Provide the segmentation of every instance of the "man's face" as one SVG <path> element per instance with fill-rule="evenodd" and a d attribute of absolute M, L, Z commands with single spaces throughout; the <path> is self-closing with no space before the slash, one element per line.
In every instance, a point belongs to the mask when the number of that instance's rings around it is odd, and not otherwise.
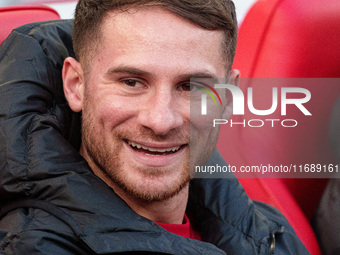
<path fill-rule="evenodd" d="M 104 20 L 102 26 L 102 39 L 98 47 L 97 54 L 89 64 L 89 72 L 84 76 L 86 80 L 82 103 L 82 130 L 83 136 L 81 152 L 95 173 L 117 191 L 121 194 L 147 201 L 162 201 L 171 197 L 187 186 L 190 176 L 190 159 L 201 163 L 209 158 L 215 145 L 218 131 L 212 127 L 207 129 L 207 125 L 190 119 L 190 92 L 188 86 L 191 77 L 225 77 L 227 72 L 221 48 L 223 36 L 222 32 L 204 30 L 169 12 L 158 8 L 144 8 L 121 13 L 111 12 Z"/>

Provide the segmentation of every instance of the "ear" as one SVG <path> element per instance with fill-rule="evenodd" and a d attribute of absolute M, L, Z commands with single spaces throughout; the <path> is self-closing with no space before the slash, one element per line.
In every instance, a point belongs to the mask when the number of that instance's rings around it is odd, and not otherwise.
<path fill-rule="evenodd" d="M 231 71 L 229 78 L 229 83 L 234 85 L 238 87 L 239 86 L 240 72 L 239 70 L 235 69 Z"/>
<path fill-rule="evenodd" d="M 64 93 L 67 100 L 71 109 L 75 112 L 79 112 L 83 109 L 84 88 L 85 84 L 84 83 L 84 73 L 82 68 L 79 62 L 73 58 L 69 57 L 65 59 L 62 71 L 63 85 Z"/>
<path fill-rule="evenodd" d="M 229 90 L 225 90 L 226 95 L 225 96 L 227 101 L 223 114 L 223 119 L 227 119 L 228 120 L 230 119 L 232 115 L 233 105 L 233 98 L 231 93 Z M 232 70 L 229 76 L 228 83 L 235 86 L 239 87 L 240 78 L 240 74 L 239 70 L 235 69 L 233 70 Z"/>

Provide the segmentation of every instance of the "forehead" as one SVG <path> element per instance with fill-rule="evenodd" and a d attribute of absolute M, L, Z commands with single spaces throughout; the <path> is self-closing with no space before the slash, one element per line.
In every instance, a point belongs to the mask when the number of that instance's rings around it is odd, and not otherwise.
<path fill-rule="evenodd" d="M 137 9 L 130 9 L 126 11 L 112 11 L 107 14 L 103 20 L 101 28 L 101 42 L 98 50 L 104 55 L 110 53 L 115 54 L 117 59 L 130 56 L 135 61 L 144 57 L 151 58 L 160 65 L 168 61 L 172 62 L 176 60 L 187 61 L 188 65 L 199 65 L 203 64 L 200 60 L 220 65 L 225 69 L 225 63 L 222 52 L 222 48 L 224 35 L 222 31 L 210 31 L 202 28 L 169 11 L 158 7 L 141 7 Z"/>

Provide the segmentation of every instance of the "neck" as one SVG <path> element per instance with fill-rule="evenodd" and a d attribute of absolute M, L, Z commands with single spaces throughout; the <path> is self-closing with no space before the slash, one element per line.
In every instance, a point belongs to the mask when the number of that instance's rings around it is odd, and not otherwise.
<path fill-rule="evenodd" d="M 172 224 L 182 224 L 187 204 L 188 198 L 189 185 L 188 185 L 179 192 L 179 193 L 172 197 L 164 201 L 158 202 L 159 201 L 154 202 L 146 201 L 130 197 L 126 193 L 122 192 L 118 189 L 114 189 L 117 194 L 138 214 L 148 219 L 156 222 Z"/>

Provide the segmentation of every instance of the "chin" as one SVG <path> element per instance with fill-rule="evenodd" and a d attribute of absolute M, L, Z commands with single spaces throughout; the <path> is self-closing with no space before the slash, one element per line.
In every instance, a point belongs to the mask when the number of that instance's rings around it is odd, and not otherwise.
<path fill-rule="evenodd" d="M 162 202 L 167 200 L 179 194 L 182 190 L 188 186 L 190 179 L 190 175 L 189 168 L 187 168 L 182 170 L 179 174 L 175 176 L 163 175 L 155 175 L 154 170 L 152 175 L 145 175 L 145 170 L 142 175 L 138 174 L 132 174 L 131 179 L 126 175 L 119 178 L 111 178 L 116 186 L 130 197 L 134 199 L 141 200 L 147 202 Z"/>

